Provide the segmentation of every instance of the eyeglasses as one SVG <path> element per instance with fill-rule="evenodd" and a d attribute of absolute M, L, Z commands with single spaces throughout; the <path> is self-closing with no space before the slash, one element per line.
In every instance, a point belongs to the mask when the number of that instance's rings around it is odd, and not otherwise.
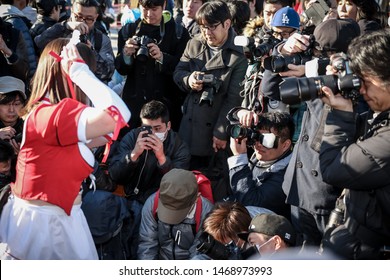
<path fill-rule="evenodd" d="M 95 19 L 94 17 L 84 17 L 81 15 L 75 14 L 74 12 L 74 17 L 76 21 L 80 22 L 84 21 L 86 23 L 92 23 L 96 20 Z"/>
<path fill-rule="evenodd" d="M 215 31 L 217 27 L 222 23 L 220 21 L 219 23 L 212 25 L 209 26 L 205 25 L 200 25 L 200 29 L 204 31 L 208 30 L 211 31 Z"/>
<path fill-rule="evenodd" d="M 274 31 L 272 31 L 273 36 L 278 38 L 282 37 L 283 38 L 288 38 L 292 33 L 296 31 L 297 30 L 294 30 L 290 32 L 284 31 L 280 32 Z"/>

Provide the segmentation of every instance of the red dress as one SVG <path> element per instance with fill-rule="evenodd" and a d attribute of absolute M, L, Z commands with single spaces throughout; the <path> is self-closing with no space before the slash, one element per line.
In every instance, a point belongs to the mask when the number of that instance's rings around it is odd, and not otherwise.
<path fill-rule="evenodd" d="M 50 104 L 43 104 L 36 108 L 27 119 L 26 129 L 25 142 L 19 154 L 17 165 L 17 174 L 16 181 L 13 187 L 13 191 L 16 196 L 26 200 L 42 200 L 61 207 L 69 216 L 74 201 L 80 190 L 81 182 L 94 170 L 85 160 L 80 153 L 77 132 L 78 121 L 81 113 L 87 106 L 77 101 L 70 99 L 64 99 L 59 103 L 54 105 Z"/>

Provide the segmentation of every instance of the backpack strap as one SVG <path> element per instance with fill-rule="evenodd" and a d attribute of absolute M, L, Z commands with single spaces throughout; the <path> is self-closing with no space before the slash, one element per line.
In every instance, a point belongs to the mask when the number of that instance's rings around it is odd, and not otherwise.
<path fill-rule="evenodd" d="M 201 221 L 202 207 L 202 201 L 201 197 L 198 197 L 196 204 L 195 216 L 196 232 L 200 231 L 199 230 L 200 225 Z"/>
<path fill-rule="evenodd" d="M 94 37 L 95 41 L 94 48 L 95 49 L 98 54 L 102 46 L 103 37 L 103 33 L 99 30 L 96 30 L 95 35 L 95 39 Z"/>
<path fill-rule="evenodd" d="M 201 222 L 202 206 L 202 201 L 201 197 L 198 197 L 197 200 L 196 204 L 195 217 L 195 231 L 194 236 L 199 230 Z M 158 218 L 157 215 L 157 210 L 159 198 L 159 194 L 160 194 L 159 190 L 157 190 L 154 199 L 152 211 L 153 215 L 157 221 Z"/>
<path fill-rule="evenodd" d="M 157 209 L 158 207 L 159 193 L 160 195 L 159 188 L 156 192 L 154 199 L 154 201 L 152 211 L 153 215 L 157 221 Z"/>

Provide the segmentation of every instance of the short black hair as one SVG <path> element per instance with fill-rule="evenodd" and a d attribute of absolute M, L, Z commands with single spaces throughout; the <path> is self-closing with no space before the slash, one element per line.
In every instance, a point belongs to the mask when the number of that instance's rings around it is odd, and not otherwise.
<path fill-rule="evenodd" d="M 144 7 L 148 7 L 148 8 L 160 6 L 163 7 L 166 2 L 166 0 L 140 0 L 138 1 L 139 5 L 140 5 Z"/>
<path fill-rule="evenodd" d="M 352 71 L 358 76 L 363 77 L 366 75 L 370 75 L 379 78 L 386 87 L 390 87 L 390 55 L 389 57 L 390 49 L 390 29 L 388 28 L 370 32 L 353 39 L 348 48 L 348 55 L 350 59 L 350 66 Z"/>
<path fill-rule="evenodd" d="M 280 112 L 274 111 L 276 112 L 267 112 L 260 115 L 259 120 L 257 127 L 259 129 L 269 130 L 274 129 L 278 134 L 282 142 L 283 142 L 289 139 L 292 140 L 294 133 L 295 127 L 293 119 L 289 113 L 284 112 Z"/>
<path fill-rule="evenodd" d="M 143 105 L 143 106 L 140 113 L 140 118 L 142 118 L 152 120 L 156 120 L 160 117 L 163 123 L 168 123 L 170 119 L 168 107 L 163 103 L 159 101 L 155 100 L 153 100 L 149 102 Z"/>
<path fill-rule="evenodd" d="M 196 22 L 200 25 L 202 25 L 205 21 L 209 24 L 214 24 L 223 23 L 228 19 L 232 20 L 232 17 L 229 9 L 226 3 L 226 2 L 219 0 L 214 0 L 216 1 L 212 1 L 204 3 L 199 9 L 196 14 Z"/>
<path fill-rule="evenodd" d="M 34 7 L 37 9 L 38 14 L 45 16 L 50 16 L 53 10 L 53 8 L 60 6 L 65 1 L 61 0 L 36 0 L 33 6 Z"/>
<path fill-rule="evenodd" d="M 21 93 L 18 91 L 13 91 L 5 94 L 1 94 L 0 97 L 0 104 L 7 104 L 14 101 L 19 96 L 20 101 L 23 103 L 25 102 L 25 100 Z"/>
<path fill-rule="evenodd" d="M 97 9 L 98 10 L 100 6 L 98 2 L 95 0 L 76 0 L 72 3 L 74 4 L 78 4 L 84 7 L 96 7 Z"/>

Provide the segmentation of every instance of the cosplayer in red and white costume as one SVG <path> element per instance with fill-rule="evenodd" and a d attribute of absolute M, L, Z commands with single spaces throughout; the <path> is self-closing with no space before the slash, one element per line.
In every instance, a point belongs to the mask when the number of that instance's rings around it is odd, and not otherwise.
<path fill-rule="evenodd" d="M 2 213 L 0 221 L 0 242 L 6 244 L 6 251 L 1 259 L 98 259 L 94 243 L 81 207 L 80 189 L 82 181 L 93 171 L 94 158 L 90 148 L 102 144 L 103 136 L 119 130 L 130 119 L 130 112 L 119 96 L 97 79 L 86 64 L 82 62 L 76 46 L 69 44 L 62 50 L 60 63 L 48 54 L 49 50 L 60 52 L 62 48 L 70 40 L 58 39 L 48 44 L 41 58 L 33 83 L 39 83 L 38 79 L 45 79 L 45 93 L 33 92 L 40 86 L 33 86 L 32 95 L 26 107 L 26 115 L 23 141 L 18 159 L 16 183 L 12 185 L 12 194 Z M 87 103 L 85 96 L 78 92 L 76 99 L 69 98 L 69 94 L 57 94 L 61 90 L 69 91 L 66 74 L 95 107 L 90 107 L 77 100 L 83 100 Z"/>

